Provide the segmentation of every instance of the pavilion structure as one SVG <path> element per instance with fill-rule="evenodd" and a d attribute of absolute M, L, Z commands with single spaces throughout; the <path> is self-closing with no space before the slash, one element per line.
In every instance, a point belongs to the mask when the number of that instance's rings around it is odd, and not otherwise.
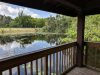
<path fill-rule="evenodd" d="M 38 52 L 33 52 L 22 54 L 17 56 L 11 57 L 4 59 L 0 60 L 0 75 L 3 75 L 3 72 L 7 70 L 9 71 L 7 75 L 13 75 L 13 68 L 16 68 L 17 72 L 18 75 L 21 75 L 21 70 L 20 65 L 24 65 L 24 69 L 25 75 L 100 75 L 100 65 L 98 66 L 96 65 L 100 64 L 100 56 L 99 56 L 96 54 L 97 52 L 100 53 L 100 42 L 96 43 L 97 42 L 85 42 L 84 39 L 85 20 L 85 16 L 91 15 L 100 14 L 100 0 L 0 0 L 3 2 L 19 5 L 23 6 L 37 9 L 47 11 L 56 13 L 78 18 L 77 21 L 77 41 L 75 42 L 70 43 L 62 45 L 37 51 Z M 91 58 L 91 54 L 88 52 L 92 50 L 94 50 L 94 53 Z M 30 66 L 30 70 L 28 73 L 27 64 L 28 62 Z M 92 64 L 90 63 L 91 59 L 92 59 L 92 61 L 96 61 Z M 35 62 L 35 71 L 33 66 L 34 66 L 33 62 Z M 40 62 L 40 65 L 37 63 Z M 44 67 L 42 66 L 43 64 L 44 66 Z M 38 68 L 41 67 L 40 69 Z M 93 56 L 93 60 L 92 58 Z"/>

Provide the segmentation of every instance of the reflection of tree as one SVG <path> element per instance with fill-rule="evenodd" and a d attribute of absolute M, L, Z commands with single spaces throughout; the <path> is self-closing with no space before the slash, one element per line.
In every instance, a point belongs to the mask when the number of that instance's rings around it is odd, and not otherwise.
<path fill-rule="evenodd" d="M 59 39 L 63 37 L 64 37 L 65 39 L 66 35 L 62 35 L 58 34 L 60 35 L 56 34 L 45 34 L 47 35 L 41 34 L 33 34 L 35 35 L 29 34 L 31 35 L 26 35 L 12 36 L 14 37 L 7 35 L 9 36 L 0 36 L 0 44 L 5 44 L 9 42 L 16 41 L 22 45 L 23 47 L 28 44 L 32 44 L 31 43 L 35 41 L 33 40 L 44 40 L 51 44 L 61 44 L 60 40 Z"/>
<path fill-rule="evenodd" d="M 0 36 L 0 44 L 2 44 L 3 45 L 13 41 L 13 38 L 8 36 Z"/>
<path fill-rule="evenodd" d="M 20 42 L 20 44 L 31 44 L 32 40 L 31 42 L 32 38 L 31 37 L 23 36 L 25 37 L 21 37 L 17 39 L 16 38 L 17 42 Z"/>
<path fill-rule="evenodd" d="M 30 36 L 21 36 L 18 38 L 16 38 L 16 41 L 20 43 L 22 47 L 25 47 L 26 44 L 31 44 L 32 42 L 32 37 Z"/>
<path fill-rule="evenodd" d="M 66 37 L 66 35 L 56 34 L 49 35 L 49 34 L 45 36 L 46 41 L 51 44 L 54 44 L 55 42 L 56 45 L 61 44 L 60 39 L 60 38 L 65 37 Z"/>

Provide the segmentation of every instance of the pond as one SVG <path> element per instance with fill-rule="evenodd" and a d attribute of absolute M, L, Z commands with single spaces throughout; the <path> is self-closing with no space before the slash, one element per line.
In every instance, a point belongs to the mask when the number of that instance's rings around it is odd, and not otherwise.
<path fill-rule="evenodd" d="M 68 35 L 60 34 L 24 34 L 22 35 L 0 35 L 0 59 L 1 59 L 17 55 L 25 53 L 34 51 L 38 51 L 38 50 L 54 46 L 62 44 L 65 44 L 61 42 L 62 37 L 63 38 L 66 38 L 67 36 Z M 52 60 L 51 64 L 52 62 L 51 67 L 51 72 L 53 74 L 57 73 L 56 72 L 55 66 L 53 65 L 56 65 L 56 54 L 54 54 L 53 56 L 52 54 L 51 60 L 52 58 L 51 62 Z M 38 72 L 41 73 L 41 72 L 44 73 L 44 66 L 45 62 L 44 64 L 45 59 L 43 57 L 42 62 L 43 60 L 43 64 L 41 67 L 41 61 L 42 60 L 38 59 Z M 20 75 L 25 75 L 24 71 L 25 69 L 25 65 L 23 64 L 19 66 L 20 68 Z M 33 63 L 33 72 L 34 74 L 32 75 L 36 75 L 36 62 L 35 60 L 31 63 Z M 13 75 L 18 75 L 17 68 L 17 67 L 13 68 L 12 67 L 12 71 Z M 26 75 L 30 75 L 30 63 L 31 62 L 27 63 L 27 72 L 28 74 Z M 50 73 L 50 58 L 48 55 L 48 70 L 49 70 L 48 72 Z M 62 66 L 64 67 L 65 65 L 60 63 L 57 65 L 60 65 L 58 71 L 60 72 L 62 70 Z M 9 73 L 9 71 L 7 70 L 3 72 L 3 75 L 8 75 Z M 59 57 L 58 57 L 58 62 L 61 62 L 59 61 L 63 59 Z M 41 69 L 41 68 L 43 68 L 42 72 Z M 58 54 L 59 56 L 59 53 Z"/>
<path fill-rule="evenodd" d="M 24 53 L 38 50 L 49 47 L 54 46 L 61 44 L 63 43 L 59 40 L 62 38 L 65 38 L 66 36 L 67 35 L 59 34 L 25 34 L 23 35 L 11 35 L 13 36 L 9 35 L 0 35 L 0 59 L 6 58 L 12 56 Z"/>

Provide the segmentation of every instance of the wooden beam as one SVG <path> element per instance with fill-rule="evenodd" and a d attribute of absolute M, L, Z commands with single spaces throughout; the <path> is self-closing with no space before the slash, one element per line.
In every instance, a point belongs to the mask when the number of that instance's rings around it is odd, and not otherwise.
<path fill-rule="evenodd" d="M 81 8 L 73 4 L 66 0 L 67 1 L 63 0 L 54 0 L 66 6 L 74 9 L 78 12 L 81 12 Z"/>
<path fill-rule="evenodd" d="M 79 67 L 83 66 L 83 57 L 84 43 L 84 33 L 85 21 L 85 17 L 82 13 L 78 15 L 78 19 L 77 30 L 77 45 L 78 43 L 77 50 L 77 64 Z"/>

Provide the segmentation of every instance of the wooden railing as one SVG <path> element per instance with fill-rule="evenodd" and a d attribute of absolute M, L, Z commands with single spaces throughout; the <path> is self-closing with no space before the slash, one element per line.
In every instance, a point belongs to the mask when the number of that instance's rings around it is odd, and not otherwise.
<path fill-rule="evenodd" d="M 100 71 L 100 43 L 86 42 L 85 41 L 85 45 L 84 56 L 85 54 L 84 59 L 84 63 L 87 67 Z"/>
<path fill-rule="evenodd" d="M 4 59 L 0 60 L 0 75 L 65 75 L 65 73 L 66 73 L 76 66 L 76 58 L 77 44 L 78 43 L 75 42 L 71 43 L 63 45 L 58 46 L 51 48 L 46 49 L 35 52 L 31 52 L 29 53 L 23 54 L 16 56 L 11 57 Z"/>

